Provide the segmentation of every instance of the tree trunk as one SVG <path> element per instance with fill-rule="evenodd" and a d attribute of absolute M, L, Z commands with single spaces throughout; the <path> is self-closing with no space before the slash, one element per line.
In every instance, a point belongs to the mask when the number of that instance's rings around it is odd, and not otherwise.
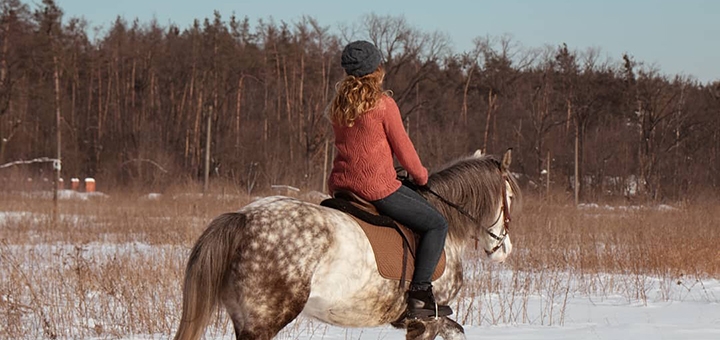
<path fill-rule="evenodd" d="M 461 114 L 461 121 L 463 124 L 467 124 L 468 99 L 468 93 L 471 80 L 471 77 L 474 70 L 474 66 L 473 68 L 472 66 L 468 72 L 468 76 L 466 81 L 465 84 L 463 92 L 463 100 Z"/>
<path fill-rule="evenodd" d="M 80 87 L 80 79 L 77 61 L 77 55 L 73 55 L 73 75 L 71 93 L 70 125 L 72 134 L 74 150 L 75 155 L 80 155 L 80 145 L 78 137 L 78 125 L 79 125 L 76 121 L 76 117 L 78 90 Z"/>
<path fill-rule="evenodd" d="M 54 87 L 56 119 L 56 163 L 54 166 L 55 174 L 53 184 L 53 222 L 57 222 L 59 216 L 58 199 L 58 190 L 61 174 L 61 165 L 62 155 L 61 151 L 62 147 L 61 138 L 61 124 L 60 95 L 59 72 L 58 60 L 57 56 L 53 56 L 54 70 Z"/>
<path fill-rule="evenodd" d="M 212 129 L 213 106 L 210 106 L 209 111 L 207 115 L 207 126 L 205 146 L 205 152 L 204 175 L 204 180 L 203 193 L 207 193 L 209 188 L 210 159 L 211 151 Z"/>
<path fill-rule="evenodd" d="M 269 137 L 268 126 L 269 106 L 269 82 L 270 78 L 266 73 L 263 83 L 264 87 L 263 104 L 263 128 L 262 143 L 263 153 L 267 152 L 267 142 Z M 268 62 L 267 53 L 263 54 L 264 59 L 264 63 L 267 71 L 267 66 Z"/>
<path fill-rule="evenodd" d="M 327 66 L 329 63 L 328 61 L 327 63 L 323 57 L 321 66 L 322 68 L 322 76 L 323 82 L 322 84 L 323 88 L 322 95 L 323 93 L 322 100 L 323 104 L 326 104 L 328 101 L 330 86 L 330 73 Z"/>
<path fill-rule="evenodd" d="M 580 205 L 579 204 L 579 197 L 581 181 L 579 177 L 580 177 L 579 157 L 580 145 L 580 125 L 576 120 L 575 125 L 575 135 L 574 170 L 574 201 L 576 206 Z"/>
<path fill-rule="evenodd" d="M 282 106 L 281 101 L 282 99 L 280 95 L 279 96 L 281 85 L 281 78 L 280 63 L 280 59 L 276 44 L 274 44 L 275 65 L 276 81 L 275 79 L 276 89 L 276 97 L 275 104 L 276 122 L 279 124 L 281 121 L 281 111 L 280 107 Z M 278 129 L 276 126 L 276 132 Z"/>
<path fill-rule="evenodd" d="M 3 39 L 2 55 L 0 58 L 0 85 L 4 88 L 7 76 L 8 70 L 7 58 L 8 52 L 10 29 L 10 20 L 7 20 L 3 29 L 5 33 Z"/>
<path fill-rule="evenodd" d="M 488 93 L 488 109 L 486 118 L 484 135 L 483 142 L 483 153 L 488 153 L 488 144 L 490 125 L 495 109 L 496 109 L 497 95 L 493 93 L 492 88 Z"/>
<path fill-rule="evenodd" d="M 243 81 L 245 76 L 244 74 L 239 78 L 237 91 L 236 96 L 236 101 L 235 138 L 235 149 L 239 149 L 241 145 L 241 111 L 242 103 Z"/>
<path fill-rule="evenodd" d="M 547 154 L 546 169 L 546 197 L 549 197 L 550 193 L 551 165 L 551 154 L 549 150 L 548 150 Z"/>
<path fill-rule="evenodd" d="M 87 89 L 87 107 L 85 113 L 85 124 L 89 124 L 91 121 L 92 110 L 93 98 L 93 84 L 94 80 L 93 73 L 93 68 L 90 64 L 88 75 L 89 73 L 89 78 L 87 84 L 88 84 Z M 81 130 L 84 136 L 79 140 L 90 139 L 94 138 L 91 136 L 87 136 L 87 130 Z M 90 151 L 91 150 L 85 149 L 85 151 L 90 157 Z M 86 158 L 92 158 L 88 157 Z"/>
<path fill-rule="evenodd" d="M 120 67 L 119 62 L 117 57 L 115 63 L 115 68 L 114 72 L 115 78 L 115 96 L 114 101 L 115 105 L 112 118 L 113 126 L 113 132 L 117 132 L 120 125 L 121 115 L 124 111 L 121 103 L 122 97 L 123 83 L 121 80 L 120 71 Z"/>
<path fill-rule="evenodd" d="M 12 95 L 11 90 L 11 83 L 8 79 L 8 61 L 7 63 L 10 29 L 10 20 L 7 20 L 3 28 L 4 33 L 2 45 L 2 53 L 0 56 L 0 100 L 2 101 L 0 104 L 0 115 L 7 113 L 11 108 Z M 8 141 L 2 140 L 3 146 Z"/>
<path fill-rule="evenodd" d="M 192 124 L 193 106 L 193 100 L 195 92 L 195 85 L 197 69 L 196 61 L 193 60 L 190 83 L 188 99 L 189 107 L 187 117 L 188 118 L 184 119 L 187 123 L 185 130 L 185 150 L 184 154 L 186 167 L 191 164 L 193 158 L 191 148 L 191 143 L 192 133 L 189 128 Z M 182 106 L 184 106 L 185 99 L 184 98 Z"/>
<path fill-rule="evenodd" d="M 568 97 L 566 100 L 567 115 L 566 122 L 566 135 L 569 134 L 570 125 L 572 120 L 572 102 Z"/>
<path fill-rule="evenodd" d="M 104 109 L 101 118 L 102 122 L 101 126 L 105 129 L 111 130 L 107 126 L 107 120 L 112 94 L 112 74 L 111 65 L 112 64 L 108 63 L 108 69 L 107 82 L 105 102 Z M 105 131 L 101 131 L 100 134 L 105 134 Z"/>
<path fill-rule="evenodd" d="M 103 101 L 103 87 L 102 89 L 103 82 L 101 64 L 101 60 L 98 56 L 97 75 L 98 93 L 96 121 L 96 125 L 97 129 L 94 138 L 93 149 L 94 155 L 93 160 L 93 164 L 89 167 L 92 169 L 96 169 L 98 166 L 101 150 L 102 130 L 103 128 L 102 123 Z"/>
<path fill-rule="evenodd" d="M 288 81 L 287 60 L 285 56 L 282 56 L 282 67 L 284 86 L 286 113 L 288 125 L 287 126 L 288 130 L 287 137 L 287 146 L 289 150 L 290 156 L 290 164 L 294 164 L 294 155 L 295 143 L 293 142 L 294 136 L 294 129 L 296 124 L 292 121 L 291 100 L 291 95 Z"/>
<path fill-rule="evenodd" d="M 323 175 L 321 183 L 321 189 L 323 193 L 326 193 L 328 189 L 327 187 L 328 165 L 328 156 L 329 140 L 326 139 L 325 142 L 324 150 L 323 171 Z"/>
<path fill-rule="evenodd" d="M 299 126 L 298 133 L 298 139 L 302 146 L 304 151 L 305 165 L 305 173 L 309 175 L 311 171 L 311 157 L 309 148 L 311 141 L 306 138 L 308 134 L 308 130 L 304 109 L 304 87 L 305 65 L 305 54 L 303 49 L 300 60 L 300 75 L 298 90 L 298 101 L 296 105 L 298 112 L 298 122 Z"/>
<path fill-rule="evenodd" d="M 76 57 L 74 54 L 73 59 L 73 70 L 71 88 L 71 106 L 69 123 L 73 131 L 75 131 L 76 127 L 75 117 L 77 97 L 77 93 L 79 81 L 79 72 Z"/>
<path fill-rule="evenodd" d="M 195 173 L 194 177 L 198 175 L 197 171 L 200 164 L 201 142 L 201 125 L 203 106 L 203 89 L 201 88 L 198 92 L 197 104 L 194 124 L 193 127 L 193 140 L 191 156 L 192 156 L 191 167 Z"/>
<path fill-rule="evenodd" d="M 134 55 L 133 58 L 132 64 L 131 79 L 130 83 L 131 101 L 130 106 L 133 110 L 136 106 L 136 93 L 135 89 L 136 75 L 136 67 L 137 59 Z M 135 112 L 133 112 L 134 116 Z"/>

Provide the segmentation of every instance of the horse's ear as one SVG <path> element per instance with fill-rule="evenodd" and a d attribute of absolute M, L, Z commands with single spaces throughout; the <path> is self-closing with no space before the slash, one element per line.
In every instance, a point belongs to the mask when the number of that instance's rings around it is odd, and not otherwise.
<path fill-rule="evenodd" d="M 512 159 L 511 155 L 512 149 L 513 148 L 508 148 L 508 149 L 503 156 L 501 167 L 502 171 L 507 171 L 509 170 Z"/>
<path fill-rule="evenodd" d="M 483 156 L 483 153 L 481 149 L 478 149 L 474 152 L 473 157 L 475 158 L 479 158 Z"/>

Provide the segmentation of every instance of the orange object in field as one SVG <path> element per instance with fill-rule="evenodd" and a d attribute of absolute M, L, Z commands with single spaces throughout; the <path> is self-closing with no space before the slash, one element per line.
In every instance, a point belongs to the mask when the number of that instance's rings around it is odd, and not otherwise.
<path fill-rule="evenodd" d="M 57 185 L 58 185 L 58 190 L 63 190 L 64 188 L 64 182 L 63 178 L 59 178 Z"/>
<path fill-rule="evenodd" d="M 96 188 L 96 184 L 95 179 L 91 178 L 86 178 L 85 181 L 85 191 L 88 192 L 95 192 Z"/>
<path fill-rule="evenodd" d="M 76 191 L 78 191 L 80 183 L 79 179 L 77 178 L 72 178 L 71 181 L 71 190 Z"/>

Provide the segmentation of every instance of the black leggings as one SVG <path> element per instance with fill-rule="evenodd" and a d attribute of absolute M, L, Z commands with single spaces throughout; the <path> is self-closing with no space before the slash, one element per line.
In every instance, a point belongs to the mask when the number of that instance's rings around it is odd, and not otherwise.
<path fill-rule="evenodd" d="M 415 269 L 411 283 L 416 286 L 425 287 L 431 284 L 432 275 L 442 254 L 448 230 L 448 224 L 444 216 L 440 213 L 422 197 L 411 189 L 403 185 L 396 191 L 382 199 L 371 202 L 381 214 L 386 215 L 420 234 L 421 238 L 417 251 L 415 263 Z"/>

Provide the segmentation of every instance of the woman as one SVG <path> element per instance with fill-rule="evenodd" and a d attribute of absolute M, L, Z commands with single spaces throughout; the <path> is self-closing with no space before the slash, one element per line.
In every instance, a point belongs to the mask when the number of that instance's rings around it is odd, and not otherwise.
<path fill-rule="evenodd" d="M 411 176 L 417 186 L 427 185 L 428 171 L 422 164 L 412 143 L 403 126 L 398 106 L 388 93 L 381 88 L 385 73 L 381 65 L 381 53 L 373 44 L 366 41 L 356 41 L 347 45 L 342 52 L 341 64 L 347 75 L 337 86 L 337 92 L 331 104 L 329 115 L 334 129 L 336 153 L 328 183 L 330 191 L 348 190 L 371 202 L 379 212 L 392 218 L 419 233 L 421 237 L 416 256 L 415 269 L 408 294 L 407 316 L 413 318 L 451 315 L 452 311 L 449 306 L 437 305 L 432 294 L 431 277 L 441 256 L 447 234 L 448 226 L 446 219 L 420 195 L 397 180 L 393 159 L 393 154 Z"/>

